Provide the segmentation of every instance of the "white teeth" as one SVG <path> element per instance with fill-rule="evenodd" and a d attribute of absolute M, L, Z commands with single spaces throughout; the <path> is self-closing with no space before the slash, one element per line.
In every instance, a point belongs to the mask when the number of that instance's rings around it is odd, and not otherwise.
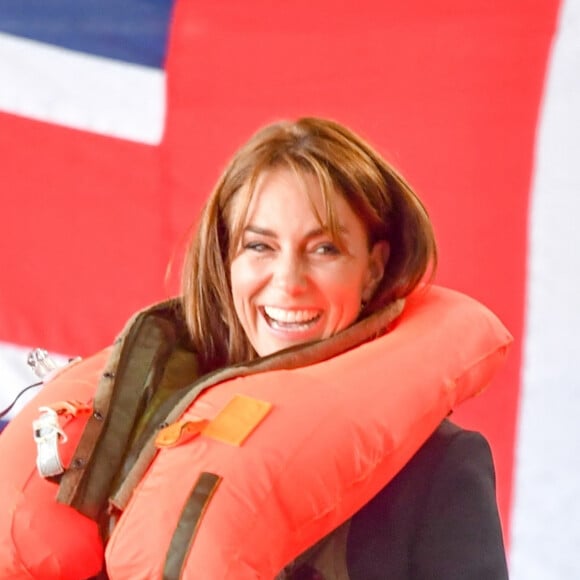
<path fill-rule="evenodd" d="M 289 310 L 265 305 L 264 310 L 267 316 L 273 320 L 285 324 L 305 323 L 315 319 L 319 316 L 320 312 L 321 311 L 308 309 L 306 310 Z"/>

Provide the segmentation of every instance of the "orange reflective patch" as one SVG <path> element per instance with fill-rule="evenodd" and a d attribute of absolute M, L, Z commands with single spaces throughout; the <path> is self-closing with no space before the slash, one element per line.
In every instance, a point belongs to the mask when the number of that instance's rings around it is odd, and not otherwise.
<path fill-rule="evenodd" d="M 240 394 L 236 394 L 229 402 L 207 426 L 203 430 L 203 435 L 225 443 L 238 446 L 241 445 L 250 434 L 261 422 L 273 407 L 271 403 Z"/>

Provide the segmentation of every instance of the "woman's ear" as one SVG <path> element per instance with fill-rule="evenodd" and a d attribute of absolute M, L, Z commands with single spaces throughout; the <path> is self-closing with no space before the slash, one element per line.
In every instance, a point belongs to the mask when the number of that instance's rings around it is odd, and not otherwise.
<path fill-rule="evenodd" d="M 390 253 L 390 246 L 387 241 L 382 240 L 375 243 L 369 254 L 369 261 L 367 275 L 362 293 L 362 300 L 366 302 L 370 301 L 376 289 L 380 283 L 383 277 L 386 265 L 388 261 Z"/>

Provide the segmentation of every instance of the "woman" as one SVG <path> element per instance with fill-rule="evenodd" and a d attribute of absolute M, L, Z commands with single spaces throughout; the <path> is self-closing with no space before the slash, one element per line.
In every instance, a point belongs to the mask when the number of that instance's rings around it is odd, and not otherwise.
<path fill-rule="evenodd" d="M 254 332 L 245 318 L 237 294 L 236 282 L 240 272 L 254 263 L 249 257 L 261 251 L 243 237 L 251 233 L 247 226 L 257 208 L 256 189 L 264 189 L 267 197 L 261 209 L 266 221 L 276 213 L 280 221 L 309 219 L 316 226 L 313 231 L 326 240 L 325 252 L 320 246 L 319 253 L 336 256 L 330 263 L 339 265 L 331 269 L 341 288 L 354 272 L 356 283 L 340 320 L 334 320 L 332 312 L 307 336 L 280 342 L 278 349 L 308 340 L 327 337 L 382 306 L 409 294 L 436 262 L 436 248 L 430 221 L 420 201 L 405 181 L 367 144 L 344 127 L 326 120 L 305 118 L 293 123 L 274 124 L 260 131 L 235 155 L 216 187 L 204 211 L 199 229 L 191 244 L 184 269 L 182 294 L 188 323 L 196 347 L 204 354 L 204 368 L 210 369 L 262 356 L 276 350 L 273 345 L 260 352 L 255 343 Z M 350 256 L 341 232 L 339 219 L 343 214 L 352 224 L 357 254 Z M 215 307 L 223 310 L 222 319 L 215 325 Z M 294 197 L 295 190 L 306 192 L 307 196 Z M 213 329 L 208 341 L 206 335 L 208 327 Z M 287 202 L 300 207 L 284 207 Z M 265 251 L 269 244 L 258 244 Z M 360 248 L 362 238 L 367 248 Z"/>
<path fill-rule="evenodd" d="M 236 155 L 222 177 L 205 210 L 198 236 L 193 240 L 184 273 L 184 308 L 197 349 L 206 353 L 205 368 L 209 369 L 267 355 L 303 342 L 327 338 L 392 301 L 408 295 L 436 263 L 436 247 L 428 215 L 409 185 L 364 141 L 345 128 L 328 120 L 305 118 L 293 123 L 277 123 L 258 132 Z M 498 579 L 507 577 L 504 547 L 495 498 L 494 472 L 489 447 L 479 434 L 464 431 L 446 420 L 396 478 L 351 520 L 346 546 L 346 567 L 351 580 L 394 578 L 441 578 Z M 307 577 L 305 570 L 313 568 L 309 564 L 295 568 L 296 577 Z M 213 312 L 224 313 L 216 329 Z M 214 328 L 209 344 L 204 329 Z"/>
<path fill-rule="evenodd" d="M 94 399 L 93 412 L 60 484 L 59 500 L 100 521 L 103 538 L 108 542 L 107 565 L 113 577 L 130 577 L 114 571 L 116 552 L 124 553 L 122 527 L 129 516 L 114 512 L 132 492 L 125 483 L 139 481 L 146 468 L 139 467 L 147 442 L 162 418 L 170 417 L 178 400 L 196 377 L 218 377 L 241 368 L 305 364 L 325 360 L 330 344 L 334 355 L 366 341 L 372 341 L 401 311 L 405 299 L 432 273 L 436 264 L 436 245 L 427 212 L 408 184 L 367 143 L 341 125 L 324 119 L 304 118 L 294 122 L 280 122 L 261 129 L 235 154 L 208 201 L 184 262 L 182 302 L 153 308 L 153 318 L 136 317 L 128 326 L 110 358 Z M 489 447 L 481 435 L 462 430 L 445 419 L 398 475 L 353 517 L 286 566 L 278 578 L 351 580 L 444 578 L 499 579 L 508 577 L 496 501 L 493 466 Z M 381 327 L 366 324 L 380 319 Z M 154 506 L 145 502 L 145 512 Z"/>

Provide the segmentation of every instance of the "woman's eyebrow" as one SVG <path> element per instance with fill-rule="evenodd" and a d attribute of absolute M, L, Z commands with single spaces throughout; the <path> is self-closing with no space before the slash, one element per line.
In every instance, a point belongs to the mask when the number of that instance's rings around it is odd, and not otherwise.
<path fill-rule="evenodd" d="M 253 233 L 270 237 L 276 237 L 276 233 L 269 229 L 250 224 L 249 224 L 243 229 L 244 233 L 247 232 Z"/>
<path fill-rule="evenodd" d="M 267 228 L 264 228 L 253 224 L 249 224 L 244 228 L 244 232 L 248 232 L 266 236 L 271 237 L 277 237 L 276 232 Z M 329 228 L 318 227 L 306 232 L 305 237 L 309 238 L 318 236 L 323 235 L 329 232 Z M 344 234 L 348 234 L 348 230 L 343 226 L 339 225 L 337 229 L 339 233 Z"/>

